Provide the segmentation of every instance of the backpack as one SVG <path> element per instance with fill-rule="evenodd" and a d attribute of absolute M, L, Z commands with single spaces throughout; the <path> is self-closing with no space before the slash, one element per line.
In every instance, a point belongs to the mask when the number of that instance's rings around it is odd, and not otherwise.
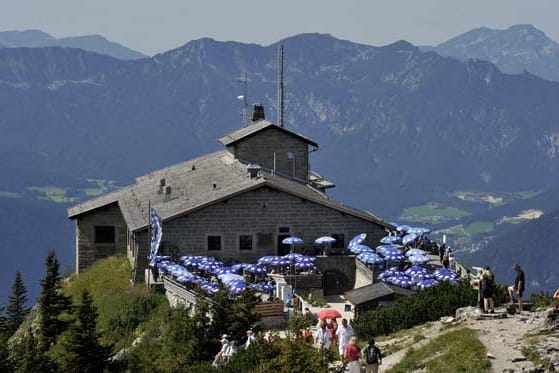
<path fill-rule="evenodd" d="M 369 364 L 379 363 L 378 362 L 378 348 L 375 346 L 369 346 L 367 349 L 366 363 Z"/>

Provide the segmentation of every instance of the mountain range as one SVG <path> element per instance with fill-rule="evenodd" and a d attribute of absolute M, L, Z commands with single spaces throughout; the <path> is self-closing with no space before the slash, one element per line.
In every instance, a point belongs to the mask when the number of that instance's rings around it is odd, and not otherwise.
<path fill-rule="evenodd" d="M 443 56 L 455 57 L 463 61 L 474 59 L 488 61 L 494 64 L 503 72 L 515 74 L 528 72 L 548 80 L 559 81 L 559 44 L 551 39 L 542 31 L 531 25 L 515 25 L 503 30 L 486 28 L 486 27 L 474 29 L 433 47 L 424 47 L 423 50 L 432 50 Z"/>
<path fill-rule="evenodd" d="M 49 34 L 39 30 L 26 30 L 24 31 L 8 31 L 0 32 L 0 48 L 21 47 L 35 48 L 38 47 L 52 47 L 54 46 L 76 48 L 107 55 L 124 60 L 131 60 L 140 59 L 146 57 L 144 54 L 133 50 L 122 45 L 108 40 L 100 35 L 89 35 L 72 37 L 56 38 Z"/>
<path fill-rule="evenodd" d="M 322 148 L 311 156 L 312 168 L 338 184 L 332 195 L 349 204 L 389 218 L 396 217 L 406 207 L 437 200 L 459 190 L 493 192 L 547 191 L 559 175 L 559 84 L 525 73 L 516 75 L 504 74 L 494 64 L 480 60 L 463 62 L 422 50 L 404 41 L 381 47 L 367 46 L 321 34 L 301 34 L 279 42 L 285 46 L 286 126 L 315 140 Z M 145 59 L 126 61 L 82 50 L 56 47 L 38 48 L 10 48 L 0 50 L 0 192 L 0 207 L 39 197 L 58 201 L 58 205 L 43 201 L 34 207 L 36 216 L 51 216 L 32 226 L 62 248 L 62 261 L 72 263 L 74 241 L 65 215 L 66 205 L 95 194 L 89 183 L 126 185 L 143 173 L 219 149 L 216 138 L 245 124 L 239 118 L 240 102 L 234 98 L 243 92 L 237 80 L 248 70 L 249 100 L 264 104 L 267 117 L 275 121 L 277 43 L 269 46 L 217 41 L 205 38 L 187 43 L 180 48 Z M 533 272 L 534 288 L 550 288 L 549 275 L 559 263 L 548 251 L 539 268 L 527 268 Z M 0 221 L 6 232 L 19 232 L 30 223 L 23 213 L 14 218 L 5 216 Z M 18 249 L 18 257 L 7 257 L 8 262 L 21 263 L 21 255 L 37 259 L 40 242 Z M 506 266 L 522 259 L 522 255 L 502 257 L 494 251 L 485 260 L 491 264 L 496 261 Z M 0 238 L 0 252 L 10 252 L 13 240 L 9 233 Z M 30 271 L 31 281 L 40 275 Z"/>

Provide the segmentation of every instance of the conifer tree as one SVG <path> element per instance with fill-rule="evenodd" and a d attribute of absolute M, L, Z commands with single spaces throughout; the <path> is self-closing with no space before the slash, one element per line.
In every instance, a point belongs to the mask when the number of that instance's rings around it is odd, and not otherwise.
<path fill-rule="evenodd" d="M 27 292 L 20 272 L 16 271 L 15 278 L 12 287 L 12 293 L 8 299 L 8 304 L 6 310 L 8 332 L 10 335 L 14 333 L 25 319 L 31 308 L 26 307 L 27 299 Z"/>
<path fill-rule="evenodd" d="M 8 330 L 7 319 L 5 315 L 5 308 L 0 306 L 0 337 L 2 337 L 3 336 L 7 338 L 8 336 Z"/>
<path fill-rule="evenodd" d="M 65 312 L 71 311 L 71 299 L 61 293 L 59 269 L 59 264 L 54 251 L 50 251 L 46 259 L 46 272 L 45 276 L 41 282 L 42 291 L 38 301 L 40 326 L 39 334 L 40 338 L 39 342 L 41 351 L 48 351 L 51 345 L 55 343 L 56 339 L 68 327 L 68 321 L 63 320 L 59 317 Z"/>
<path fill-rule="evenodd" d="M 98 340 L 98 335 L 96 331 L 96 320 L 98 315 L 97 311 L 87 290 L 83 290 L 81 303 L 77 306 L 76 321 L 70 326 L 68 330 L 63 336 L 60 343 L 61 351 L 58 355 L 57 362 L 61 372 L 102 372 L 107 360 L 109 352 L 108 348 L 101 345 Z"/>
<path fill-rule="evenodd" d="M 53 367 L 46 355 L 39 350 L 37 339 L 35 338 L 32 330 L 29 327 L 23 334 L 23 338 L 17 343 L 13 345 L 9 362 L 14 372 L 19 373 L 35 372 L 36 373 L 45 373 L 53 371 Z"/>

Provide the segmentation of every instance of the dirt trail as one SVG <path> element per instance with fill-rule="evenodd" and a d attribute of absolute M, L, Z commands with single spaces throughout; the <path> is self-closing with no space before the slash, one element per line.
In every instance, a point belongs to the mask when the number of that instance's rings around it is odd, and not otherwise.
<path fill-rule="evenodd" d="M 507 372 L 522 372 L 530 371 L 535 368 L 533 363 L 525 358 L 521 353 L 522 341 L 526 334 L 538 328 L 539 322 L 536 315 L 530 316 L 513 316 L 502 319 L 480 320 L 467 320 L 458 323 L 458 327 L 466 327 L 479 331 L 479 339 L 486 347 L 488 352 L 491 356 L 492 372 L 498 373 Z M 404 356 L 410 347 L 416 349 L 428 343 L 432 340 L 446 331 L 441 322 L 434 322 L 425 325 L 419 332 L 427 338 L 392 354 L 388 356 L 383 360 L 382 371 L 388 370 L 400 361 Z M 397 342 L 402 338 L 380 342 L 378 343 L 381 348 L 389 344 Z M 522 361 L 512 362 L 517 359 Z"/>

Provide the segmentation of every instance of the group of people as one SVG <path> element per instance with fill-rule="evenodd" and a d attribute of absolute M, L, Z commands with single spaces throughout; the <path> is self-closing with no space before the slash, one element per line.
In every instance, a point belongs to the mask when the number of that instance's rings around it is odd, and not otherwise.
<path fill-rule="evenodd" d="M 348 324 L 347 319 L 343 318 L 340 325 L 336 327 L 336 323 L 334 319 L 329 322 L 325 320 L 319 320 L 318 330 L 315 337 L 315 347 L 319 349 L 329 349 L 333 344 L 337 344 L 339 354 L 342 361 L 347 364 L 348 373 L 356 373 L 361 372 L 361 358 L 365 363 L 366 372 L 371 373 L 377 373 L 382 360 L 381 352 L 375 344 L 374 338 L 370 340 L 368 345 L 361 350 L 357 344 L 357 340 L 354 334 L 352 326 Z"/>
<path fill-rule="evenodd" d="M 489 266 L 488 266 L 481 270 L 479 279 L 480 283 L 480 290 L 483 301 L 483 311 L 489 313 L 494 313 L 494 299 L 496 287 L 495 286 L 495 277 Z M 507 288 L 511 303 L 515 303 L 515 297 L 518 304 L 518 311 L 523 312 L 523 302 L 522 298 L 525 288 L 525 276 L 524 272 L 519 264 L 515 264 L 513 268 L 516 272 L 516 276 L 513 284 Z"/>
<path fill-rule="evenodd" d="M 223 334 L 220 341 L 221 343 L 221 349 L 216 355 L 212 364 L 215 368 L 227 364 L 238 351 L 239 348 L 235 340 L 229 340 L 229 335 Z M 247 349 L 251 345 L 257 342 L 257 340 L 252 330 L 248 330 L 246 333 L 247 337 L 246 341 L 242 347 L 243 349 Z"/>

